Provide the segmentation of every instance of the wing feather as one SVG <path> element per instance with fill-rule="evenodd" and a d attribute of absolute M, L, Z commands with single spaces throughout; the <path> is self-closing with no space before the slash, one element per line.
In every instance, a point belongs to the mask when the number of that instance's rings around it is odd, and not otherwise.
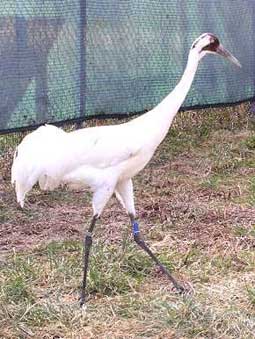
<path fill-rule="evenodd" d="M 72 152 L 72 157 L 75 162 L 79 161 L 84 164 L 98 168 L 105 168 L 115 166 L 135 156 L 141 149 L 141 141 L 139 137 L 134 137 L 134 133 L 126 124 L 121 125 L 105 126 L 94 128 L 89 128 L 73 132 L 68 135 L 70 142 L 69 146 L 70 148 L 70 155 Z"/>

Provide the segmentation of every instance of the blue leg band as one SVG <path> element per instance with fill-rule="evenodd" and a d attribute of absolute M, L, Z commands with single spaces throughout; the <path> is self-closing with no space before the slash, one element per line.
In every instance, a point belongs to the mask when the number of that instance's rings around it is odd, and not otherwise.
<path fill-rule="evenodd" d="M 134 221 L 132 224 L 133 228 L 133 235 L 135 235 L 139 233 L 140 231 L 139 230 L 139 226 L 138 222 Z"/>

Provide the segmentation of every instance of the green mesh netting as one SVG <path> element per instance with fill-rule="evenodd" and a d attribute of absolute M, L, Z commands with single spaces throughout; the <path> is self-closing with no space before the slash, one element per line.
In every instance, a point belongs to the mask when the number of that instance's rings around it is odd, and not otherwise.
<path fill-rule="evenodd" d="M 255 1 L 237 0 L 192 0 L 188 1 L 176 0 L 7 0 L 1 0 L 0 7 L 0 131 L 15 130 L 48 122 L 56 122 L 100 116 L 118 116 L 143 111 L 151 108 L 173 89 L 183 72 L 190 46 L 195 38 L 204 32 L 212 32 L 219 36 L 222 43 L 239 59 L 243 66 L 240 70 L 220 58 L 211 55 L 201 63 L 192 88 L 183 107 L 231 103 L 248 99 L 254 97 L 254 65 L 255 41 L 254 37 L 255 25 Z"/>

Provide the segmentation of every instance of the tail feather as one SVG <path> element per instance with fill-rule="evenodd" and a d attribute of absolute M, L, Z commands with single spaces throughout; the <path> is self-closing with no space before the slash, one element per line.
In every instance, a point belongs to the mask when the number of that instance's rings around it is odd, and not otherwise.
<path fill-rule="evenodd" d="M 26 194 L 29 192 L 37 181 L 38 180 L 37 175 L 33 172 L 33 168 L 26 163 L 22 157 L 23 156 L 17 156 L 14 160 L 11 171 L 11 181 L 15 188 L 16 193 L 17 201 L 23 209 Z"/>
<path fill-rule="evenodd" d="M 11 171 L 11 183 L 15 186 L 17 201 L 20 205 L 23 208 L 26 195 L 32 188 L 38 180 L 42 184 L 42 178 L 47 175 L 47 156 L 51 159 L 52 153 L 52 145 L 54 145 L 57 137 L 65 132 L 62 130 L 53 126 L 47 125 L 39 128 L 25 137 L 15 151 L 13 163 Z M 48 184 L 44 186 L 47 188 Z"/>

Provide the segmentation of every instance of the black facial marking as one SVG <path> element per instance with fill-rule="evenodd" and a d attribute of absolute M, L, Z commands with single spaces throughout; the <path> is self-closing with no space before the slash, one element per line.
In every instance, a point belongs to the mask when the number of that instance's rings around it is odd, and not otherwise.
<path fill-rule="evenodd" d="M 216 52 L 216 51 L 220 44 L 219 39 L 215 36 L 210 34 L 210 42 L 207 46 L 203 47 L 202 51 L 207 51 Z"/>
<path fill-rule="evenodd" d="M 199 41 L 197 41 L 193 44 L 192 49 L 195 48 L 198 42 Z"/>

